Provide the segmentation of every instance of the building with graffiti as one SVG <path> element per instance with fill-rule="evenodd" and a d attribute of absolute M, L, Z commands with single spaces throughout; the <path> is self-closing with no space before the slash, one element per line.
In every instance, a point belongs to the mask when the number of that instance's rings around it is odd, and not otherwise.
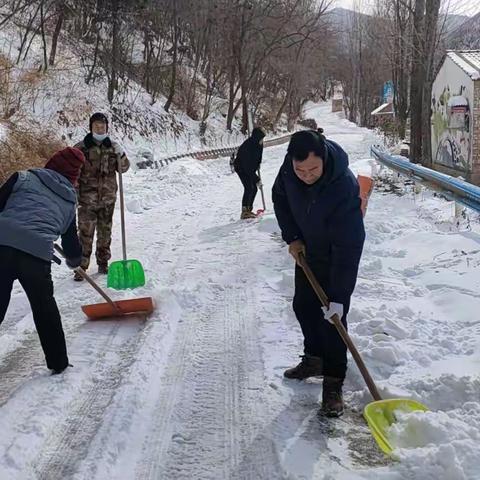
<path fill-rule="evenodd" d="M 473 183 L 480 184 L 480 50 L 474 51 L 448 51 L 434 81 L 432 92 L 432 146 L 433 164 L 435 168 L 451 175 L 462 176 Z"/>

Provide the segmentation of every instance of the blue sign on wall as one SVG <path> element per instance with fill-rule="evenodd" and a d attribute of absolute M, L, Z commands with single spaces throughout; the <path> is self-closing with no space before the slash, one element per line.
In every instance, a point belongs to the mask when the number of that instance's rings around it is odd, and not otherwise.
<path fill-rule="evenodd" d="M 388 81 L 384 83 L 383 88 L 383 102 L 385 103 L 389 103 L 393 101 L 393 83 L 392 81 Z"/>

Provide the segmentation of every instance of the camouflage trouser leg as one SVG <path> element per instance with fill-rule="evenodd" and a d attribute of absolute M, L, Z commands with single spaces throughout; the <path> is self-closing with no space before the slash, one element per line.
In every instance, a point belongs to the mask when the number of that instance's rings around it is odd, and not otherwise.
<path fill-rule="evenodd" d="M 98 211 L 97 237 L 96 256 L 98 265 L 107 265 L 111 257 L 110 244 L 111 246 L 112 221 L 114 210 L 114 204 L 101 207 Z"/>
<path fill-rule="evenodd" d="M 87 270 L 90 262 L 90 258 L 92 251 L 93 240 L 97 223 L 97 209 L 92 206 L 80 205 L 78 209 L 78 228 L 79 238 L 82 248 L 83 253 L 82 258 L 81 267 L 85 270 Z"/>

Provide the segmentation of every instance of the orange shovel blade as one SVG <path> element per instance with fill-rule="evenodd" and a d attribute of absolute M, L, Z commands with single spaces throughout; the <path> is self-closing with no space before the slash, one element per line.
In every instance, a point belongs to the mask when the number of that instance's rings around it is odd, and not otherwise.
<path fill-rule="evenodd" d="M 365 216 L 368 204 L 369 198 L 373 190 L 374 184 L 373 178 L 362 175 L 357 175 L 357 180 L 359 185 L 361 202 L 361 208 L 363 216 Z"/>
<path fill-rule="evenodd" d="M 115 303 L 120 311 L 115 310 L 109 303 L 102 303 L 81 306 L 82 310 L 90 320 L 95 320 L 107 318 L 116 318 L 128 315 L 141 314 L 150 314 L 154 309 L 154 305 L 151 297 L 143 297 L 145 298 L 140 298 L 116 301 Z"/>

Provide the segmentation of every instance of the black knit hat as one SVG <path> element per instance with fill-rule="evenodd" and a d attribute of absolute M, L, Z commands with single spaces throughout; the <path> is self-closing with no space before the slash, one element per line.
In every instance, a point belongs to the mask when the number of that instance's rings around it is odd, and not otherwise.
<path fill-rule="evenodd" d="M 89 123 L 90 133 L 92 130 L 92 126 L 93 122 L 97 121 L 102 122 L 106 124 L 106 130 L 108 133 L 108 125 L 109 127 L 108 120 L 106 116 L 106 115 L 100 112 L 95 112 L 90 118 Z"/>

